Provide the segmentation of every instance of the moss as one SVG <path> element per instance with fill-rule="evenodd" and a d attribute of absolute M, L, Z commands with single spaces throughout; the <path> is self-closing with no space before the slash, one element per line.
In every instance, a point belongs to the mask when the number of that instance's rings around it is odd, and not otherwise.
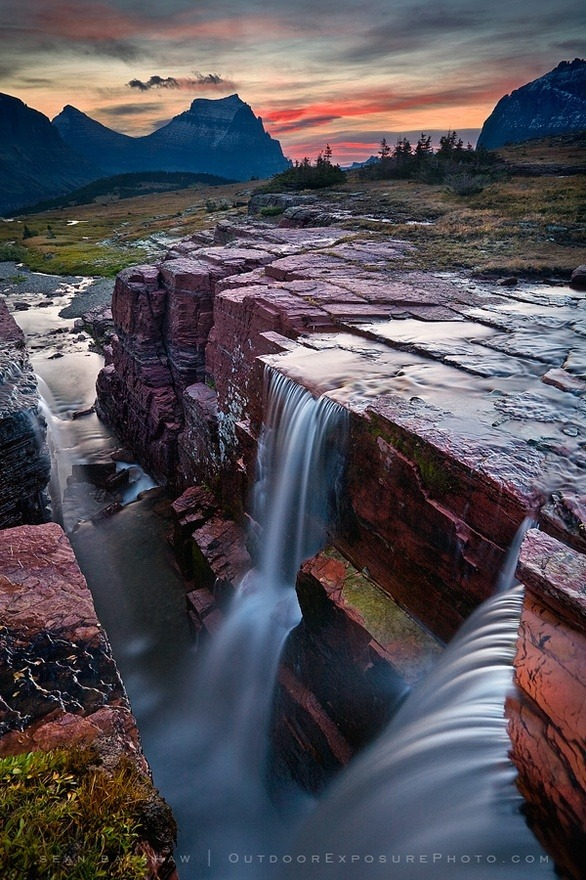
<path fill-rule="evenodd" d="M 440 497 L 454 491 L 454 487 L 453 482 L 448 475 L 445 470 L 424 448 L 417 444 L 413 450 L 413 458 L 418 468 L 422 483 L 431 494 L 436 497 Z"/>
<path fill-rule="evenodd" d="M 260 212 L 261 216 L 266 217 L 277 216 L 283 214 L 285 208 L 278 206 L 266 206 L 261 208 Z"/>
<path fill-rule="evenodd" d="M 342 593 L 346 602 L 360 613 L 364 621 L 365 627 L 378 643 L 384 646 L 397 638 L 397 634 L 401 619 L 404 615 L 394 601 L 390 599 L 377 587 L 358 573 L 347 575 L 345 580 Z"/>
<path fill-rule="evenodd" d="M 380 437 L 406 459 L 414 463 L 418 470 L 421 482 L 427 491 L 435 497 L 440 497 L 455 491 L 452 475 L 448 475 L 440 462 L 421 442 L 415 439 L 411 440 L 397 431 L 393 431 L 388 425 L 384 430 L 377 422 L 372 422 L 369 426 L 369 432 L 375 441 Z"/>
<path fill-rule="evenodd" d="M 94 750 L 60 749 L 48 752 L 33 752 L 0 759 L 0 875 L 6 880 L 33 878 L 40 880 L 92 880 L 107 878 L 119 880 L 144 880 L 147 865 L 145 856 L 138 851 L 139 842 L 149 837 L 148 825 L 153 799 L 159 799 L 153 786 L 130 759 L 123 757 L 109 770 L 102 766 Z"/>

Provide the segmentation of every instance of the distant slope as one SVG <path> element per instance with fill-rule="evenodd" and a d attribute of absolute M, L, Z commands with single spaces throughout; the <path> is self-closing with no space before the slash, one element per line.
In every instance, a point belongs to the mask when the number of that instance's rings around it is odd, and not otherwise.
<path fill-rule="evenodd" d="M 136 172 L 103 178 L 55 199 L 42 201 L 22 208 L 19 212 L 20 215 L 37 213 L 67 207 L 96 203 L 103 204 L 144 195 L 184 189 L 199 184 L 205 186 L 219 186 L 234 182 L 221 177 L 202 173 L 178 172 Z"/>
<path fill-rule="evenodd" d="M 5 94 L 0 94 L 0 214 L 6 214 L 34 201 L 59 195 L 77 188 L 101 176 L 101 171 L 84 158 L 75 153 L 63 140 L 48 118 L 39 112 L 30 108 L 19 99 Z"/>
<path fill-rule="evenodd" d="M 195 99 L 189 109 L 175 117 L 166 125 L 149 135 L 135 138 L 122 135 L 107 128 L 69 105 L 53 121 L 66 143 L 89 160 L 97 162 L 108 172 L 157 170 L 162 171 L 182 171 L 210 173 L 238 180 L 247 180 L 253 177 L 265 178 L 285 169 L 290 164 L 283 154 L 279 143 L 265 131 L 262 121 L 237 94 L 221 99 Z"/>
<path fill-rule="evenodd" d="M 129 172 L 138 170 L 134 151 L 139 140 L 112 130 L 70 105 L 66 105 L 61 112 L 51 121 L 65 142 L 77 153 L 101 168 L 105 174 L 115 174 Z"/>
<path fill-rule="evenodd" d="M 504 145 L 541 137 L 586 129 L 586 60 L 576 59 L 571 62 L 563 61 L 554 70 L 501 98 L 484 124 L 477 142 L 477 148 L 494 149 Z"/>

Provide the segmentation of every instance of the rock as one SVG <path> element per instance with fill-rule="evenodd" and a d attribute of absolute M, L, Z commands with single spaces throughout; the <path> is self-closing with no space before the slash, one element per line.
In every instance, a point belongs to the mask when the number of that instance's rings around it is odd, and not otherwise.
<path fill-rule="evenodd" d="M 518 278 L 514 276 L 507 276 L 497 280 L 497 283 L 499 286 L 510 287 L 516 286 L 518 283 Z"/>
<path fill-rule="evenodd" d="M 572 273 L 570 281 L 570 286 L 575 289 L 580 290 L 586 290 L 586 263 L 577 267 Z"/>
<path fill-rule="evenodd" d="M 110 306 L 98 306 L 84 313 L 81 319 L 77 319 L 74 324 L 79 329 L 86 330 L 99 347 L 103 347 L 109 340 L 114 333 L 114 328 L 112 314 L 112 310 Z"/>
<path fill-rule="evenodd" d="M 515 143 L 565 132 L 581 131 L 586 127 L 586 101 L 585 97 L 586 71 L 586 61 L 576 58 L 573 62 L 562 61 L 558 66 L 541 77 L 516 89 L 512 93 L 501 98 L 490 115 L 484 123 L 477 142 L 477 148 L 494 149 L 505 144 Z"/>
<path fill-rule="evenodd" d="M 150 779 L 150 772 L 142 752 L 137 727 L 106 636 L 97 619 L 91 595 L 66 536 L 56 523 L 17 527 L 0 532 L 0 614 L 3 624 L 0 636 L 0 755 L 76 746 L 94 747 L 107 763 L 121 755 L 129 756 L 146 777 Z M 153 791 L 151 820 L 159 825 L 160 836 L 158 853 L 145 841 L 153 856 L 149 878 L 171 878 L 174 873 L 173 848 L 174 822 L 165 803 Z"/>
<path fill-rule="evenodd" d="M 0 454 L 2 461 L 0 472 L 0 528 L 27 523 L 40 523 L 46 519 L 43 491 L 49 481 L 51 464 L 48 449 L 45 442 L 46 424 L 40 413 L 40 399 L 35 376 L 24 347 L 24 335 L 10 314 L 4 300 L 0 298 Z"/>
<path fill-rule="evenodd" d="M 314 204 L 317 200 L 316 196 L 300 194 L 276 193 L 257 193 L 250 198 L 248 204 L 248 214 L 253 216 L 261 214 L 267 209 L 275 209 L 282 212 L 294 206 L 305 206 Z"/>
<path fill-rule="evenodd" d="M 76 420 L 91 414 L 95 413 L 95 405 L 90 407 L 82 410 L 72 411 L 71 416 L 72 420 Z"/>
<path fill-rule="evenodd" d="M 508 703 L 509 729 L 513 746 L 512 758 L 519 771 L 519 786 L 528 803 L 527 812 L 531 826 L 540 840 L 554 856 L 558 870 L 562 876 L 578 880 L 583 876 L 583 855 L 586 842 L 586 774 L 584 759 L 585 742 L 583 712 L 586 699 L 583 671 L 586 660 L 586 556 L 571 549 L 539 531 L 530 530 L 523 541 L 517 575 L 526 588 L 515 659 L 515 680 L 520 693 Z"/>
<path fill-rule="evenodd" d="M 50 523 L 40 526 L 24 526 L 0 532 L 0 603 L 3 626 L 0 655 L 4 681 L 9 677 L 16 683 L 2 688 L 4 704 L 2 733 L 0 748 L 3 754 L 23 751 L 42 742 L 44 748 L 51 748 L 61 741 L 59 730 L 62 721 L 66 725 L 68 743 L 76 741 L 74 734 L 79 735 L 85 744 L 99 737 L 109 738 L 118 750 L 132 754 L 144 765 L 135 723 L 105 635 L 96 617 L 90 593 L 65 535 L 57 524 Z M 79 717 L 80 721 L 73 723 L 72 716 Z"/>
<path fill-rule="evenodd" d="M 333 224 L 334 220 L 333 216 L 327 212 L 302 206 L 287 208 L 283 213 L 278 225 L 283 228 L 295 228 L 318 227 L 329 226 Z"/>
<path fill-rule="evenodd" d="M 441 652 L 441 646 L 424 631 L 394 602 L 332 548 L 328 548 L 303 564 L 297 579 L 297 592 L 303 615 L 302 622 L 289 634 L 283 654 L 273 715 L 271 766 L 278 779 L 290 782 L 292 778 L 312 792 L 320 791 L 357 750 L 371 740 L 384 728 L 411 687 L 430 669 Z"/>
<path fill-rule="evenodd" d="M 72 464 L 72 482 L 89 482 L 96 486 L 103 488 L 107 488 L 111 485 L 111 481 L 116 475 L 116 463 L 113 461 L 96 462 L 77 464 Z"/>

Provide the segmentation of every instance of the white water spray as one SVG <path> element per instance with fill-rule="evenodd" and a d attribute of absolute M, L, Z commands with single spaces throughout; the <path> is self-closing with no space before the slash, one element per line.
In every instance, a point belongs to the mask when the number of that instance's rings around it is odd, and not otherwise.
<path fill-rule="evenodd" d="M 286 873 L 287 878 L 319 880 L 326 875 L 333 880 L 351 880 L 356 877 L 375 880 L 420 880 L 454 878 L 534 880 L 553 876 L 553 861 L 540 847 L 526 825 L 520 810 L 522 800 L 514 785 L 516 771 L 508 757 L 510 746 L 503 704 L 512 687 L 512 662 L 523 600 L 522 587 L 505 585 L 500 577 L 501 591 L 478 608 L 465 623 L 431 674 L 411 693 L 385 732 L 370 748 L 355 760 L 318 807 L 292 849 L 297 853 L 313 853 L 318 860 Z M 521 540 L 517 540 L 508 556 L 517 560 Z M 511 581 L 516 567 L 508 557 L 507 568 Z M 526 521 L 518 532 L 525 534 Z"/>
<path fill-rule="evenodd" d="M 325 538 L 330 497 L 342 458 L 340 448 L 346 425 L 347 412 L 328 398 L 317 398 L 282 375 L 270 372 L 267 377 L 265 426 L 259 448 L 254 517 L 260 528 L 260 552 L 257 566 L 242 582 L 225 621 L 198 665 L 195 687 L 193 724 L 189 733 L 192 762 L 182 798 L 174 806 L 185 836 L 179 838 L 179 849 L 195 851 L 199 863 L 190 868 L 189 877 L 240 878 L 242 868 L 230 862 L 230 852 L 261 852 L 268 846 L 278 846 L 288 832 L 267 794 L 263 781 L 269 719 L 278 663 L 285 637 L 301 618 L 295 594 L 295 579 L 301 561 L 318 550 Z M 185 742 L 175 741 L 175 748 L 185 748 Z"/>

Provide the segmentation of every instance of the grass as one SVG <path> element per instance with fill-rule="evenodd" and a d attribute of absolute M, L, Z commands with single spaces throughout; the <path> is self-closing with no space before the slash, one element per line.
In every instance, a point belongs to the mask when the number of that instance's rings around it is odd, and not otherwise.
<path fill-rule="evenodd" d="M 138 849 L 139 842 L 149 837 L 147 817 L 156 793 L 150 782 L 127 757 L 121 757 L 111 771 L 103 768 L 92 750 L 62 749 L 49 752 L 33 752 L 0 759 L 0 876 L 5 880 L 22 880 L 28 878 L 46 880 L 145 880 L 147 864 L 146 858 Z"/>
<path fill-rule="evenodd" d="M 98 206 L 94 204 L 52 210 L 7 222 L 0 221 L 0 259 L 21 262 L 31 270 L 64 275 L 92 275 L 113 276 L 123 268 L 149 259 L 148 237 L 156 233 L 168 233 L 179 238 L 209 228 L 225 215 L 245 212 L 250 191 L 245 183 L 211 187 L 203 185 L 175 191 L 146 195 Z M 211 217 L 205 206 L 212 198 L 222 205 Z M 23 238 L 25 224 L 27 228 L 27 236 Z"/>
<path fill-rule="evenodd" d="M 586 250 L 583 245 L 586 229 L 583 175 L 563 177 L 513 177 L 491 183 L 480 192 L 465 196 L 457 195 L 441 184 L 432 186 L 412 181 L 391 181 L 362 185 L 373 212 L 390 219 L 391 223 L 363 222 L 361 227 L 379 230 L 384 234 L 414 242 L 417 246 L 405 265 L 412 268 L 453 270 L 461 268 L 496 274 L 568 275 L 578 265 L 586 261 Z M 431 225 L 415 225 L 423 221 L 431 221 Z"/>
<path fill-rule="evenodd" d="M 349 218 L 343 225 L 411 241 L 417 246 L 404 263 L 405 267 L 426 270 L 474 270 L 481 273 L 568 277 L 576 266 L 586 262 L 585 236 L 586 220 L 584 175 L 514 176 L 485 183 L 481 192 L 454 192 L 445 184 L 432 185 L 412 180 L 365 181 L 351 171 L 337 190 L 323 193 L 324 211 L 331 205 L 391 222 Z M 20 261 L 30 268 L 56 274 L 91 274 L 111 276 L 124 267 L 150 260 L 148 238 L 155 233 L 167 233 L 178 238 L 212 227 L 223 217 L 245 214 L 249 195 L 266 184 L 260 181 L 250 184 L 242 183 L 211 187 L 201 186 L 170 192 L 147 195 L 103 205 L 86 205 L 46 212 L 10 222 L 0 222 L 0 259 Z M 511 146 L 498 152 L 514 164 L 577 165 L 584 153 L 581 138 L 566 136 Z M 23 238 L 25 220 L 30 237 Z M 351 195 L 358 191 L 362 195 L 359 202 Z"/>

